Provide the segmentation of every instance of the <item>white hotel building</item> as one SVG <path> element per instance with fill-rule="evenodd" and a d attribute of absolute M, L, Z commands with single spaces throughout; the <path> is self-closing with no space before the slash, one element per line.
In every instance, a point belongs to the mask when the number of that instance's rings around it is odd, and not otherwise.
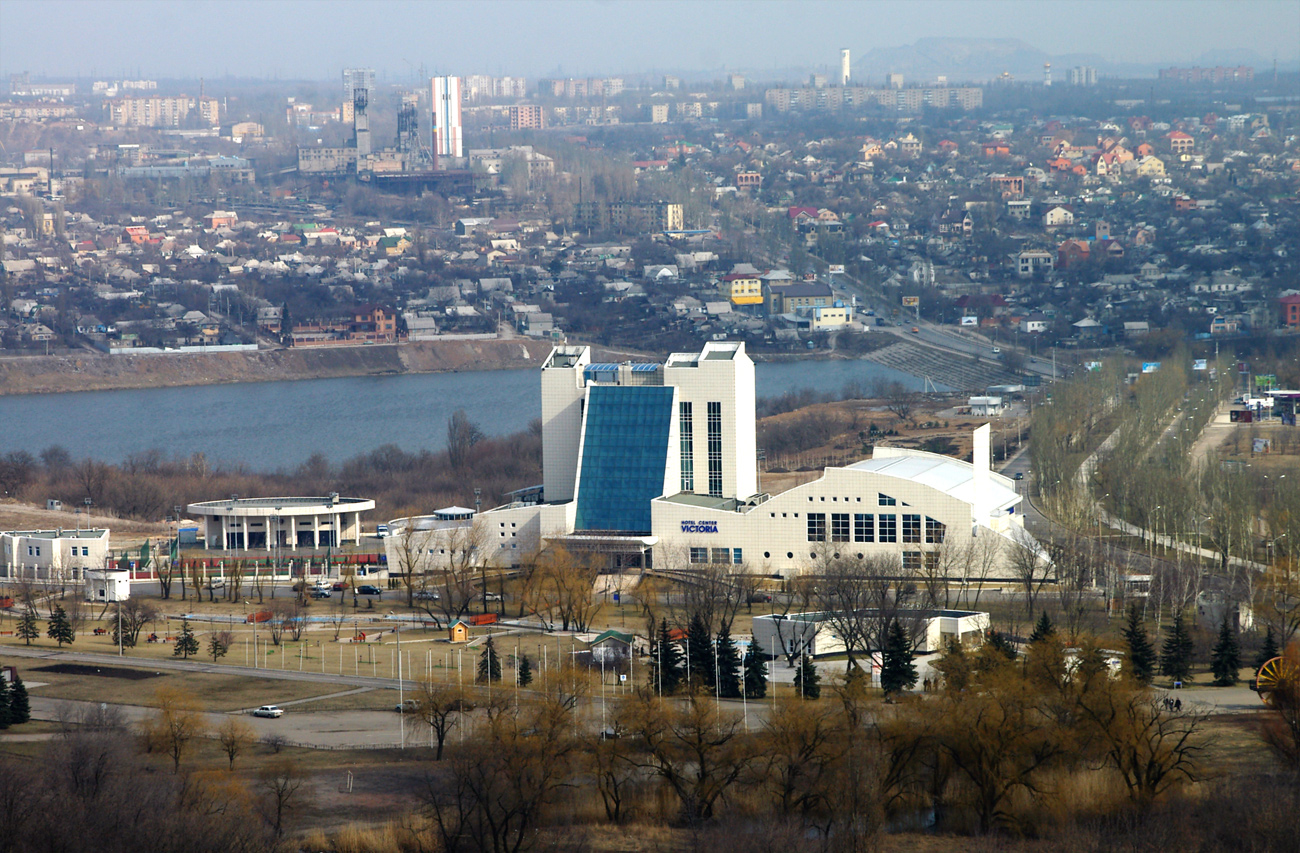
<path fill-rule="evenodd" d="M 872 459 L 826 470 L 819 479 L 773 496 L 758 492 L 754 365 L 741 343 L 712 342 L 697 354 L 673 353 L 664 364 L 592 364 L 588 347 L 556 346 L 542 368 L 543 485 L 516 493 L 517 501 L 480 513 L 457 528 L 456 541 L 480 552 L 479 559 L 496 566 L 518 565 L 549 543 L 607 554 L 611 568 L 688 568 L 691 564 L 738 567 L 731 569 L 788 577 L 818 568 L 827 558 L 862 559 L 888 554 L 909 570 L 977 540 L 986 540 L 1006 555 L 1017 542 L 1037 547 L 1024 530 L 1013 480 L 990 471 L 988 425 L 975 431 L 974 464 L 931 453 L 900 448 L 877 448 Z M 390 566 L 405 529 L 429 531 L 419 546 L 433 568 L 448 561 L 449 528 L 424 519 L 392 521 L 393 537 L 388 542 Z"/>

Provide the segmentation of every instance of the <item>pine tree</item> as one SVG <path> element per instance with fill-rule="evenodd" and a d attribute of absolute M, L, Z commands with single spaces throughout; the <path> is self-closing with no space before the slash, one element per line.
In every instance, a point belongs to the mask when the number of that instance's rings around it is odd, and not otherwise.
<path fill-rule="evenodd" d="M 208 654 L 212 657 L 215 664 L 219 658 L 227 654 L 229 650 L 225 642 L 223 642 L 219 634 L 214 633 L 212 636 L 208 645 Z"/>
<path fill-rule="evenodd" d="M 1266 632 L 1262 647 L 1256 660 L 1255 668 L 1257 670 L 1261 667 L 1268 661 L 1279 656 L 1280 652 L 1273 629 L 1271 624 L 1266 627 Z"/>
<path fill-rule="evenodd" d="M 18 725 L 29 722 L 31 718 L 30 708 L 27 690 L 21 678 L 17 678 L 9 687 L 8 696 L 8 714 L 9 724 Z"/>
<path fill-rule="evenodd" d="M 533 680 L 531 660 L 526 653 L 521 653 L 518 659 L 517 666 L 517 684 L 521 687 L 527 687 Z"/>
<path fill-rule="evenodd" d="M 766 696 L 768 676 L 767 666 L 764 656 L 755 649 L 755 644 L 751 642 L 743 661 L 743 673 L 745 697 L 752 699 L 760 699 Z"/>
<path fill-rule="evenodd" d="M 198 654 L 200 647 L 199 643 L 192 630 L 187 620 L 183 620 L 182 631 L 176 642 L 173 652 L 173 656 L 179 656 L 187 660 L 189 656 Z"/>
<path fill-rule="evenodd" d="M 1017 652 L 1013 644 L 1005 633 L 991 629 L 986 636 L 986 646 L 1002 655 L 1010 660 L 1015 660 L 1017 656 Z"/>
<path fill-rule="evenodd" d="M 1156 652 L 1144 629 L 1139 607 L 1135 604 L 1130 607 L 1126 626 L 1121 633 L 1128 646 L 1128 667 L 1131 675 L 1139 684 L 1150 684 L 1154 677 L 1156 666 Z"/>
<path fill-rule="evenodd" d="M 1240 651 L 1237 639 L 1229 624 L 1226 613 L 1219 632 L 1218 640 L 1212 650 L 1211 668 L 1215 678 L 1215 684 L 1221 686 L 1229 686 L 1237 683 L 1240 664 Z"/>
<path fill-rule="evenodd" d="M 881 684 L 884 692 L 888 695 L 911 688 L 917 682 L 917 673 L 913 661 L 913 652 L 911 643 L 900 622 L 894 620 L 890 627 L 882 653 Z"/>
<path fill-rule="evenodd" d="M 794 686 L 796 693 L 805 699 L 812 700 L 820 699 L 820 678 L 815 665 L 810 657 L 806 654 L 801 656 L 799 663 L 794 676 Z"/>
<path fill-rule="evenodd" d="M 676 644 L 671 641 L 667 624 L 665 618 L 659 627 L 656 646 L 651 660 L 650 673 L 650 689 L 664 695 L 671 695 L 679 689 L 684 678 L 684 668 L 681 653 Z"/>
<path fill-rule="evenodd" d="M 1191 665 L 1194 646 L 1182 613 L 1176 613 L 1173 622 L 1168 629 L 1168 635 L 1164 641 L 1159 658 L 1161 674 L 1171 677 L 1174 682 L 1187 682 L 1191 680 Z"/>
<path fill-rule="evenodd" d="M 501 666 L 499 657 L 496 650 L 493 638 L 489 636 L 484 643 L 484 647 L 479 659 L 477 677 L 478 682 L 501 681 Z"/>
<path fill-rule="evenodd" d="M 736 647 L 730 636 L 729 628 L 725 624 L 718 633 L 716 644 L 717 668 L 717 691 L 720 698 L 741 698 L 742 685 L 741 674 L 741 666 Z"/>
<path fill-rule="evenodd" d="M 33 639 L 38 639 L 40 635 L 35 612 L 29 607 L 25 611 L 20 618 L 17 628 L 17 636 L 25 641 L 26 645 L 30 646 Z"/>
<path fill-rule="evenodd" d="M 1055 634 L 1055 629 L 1045 609 L 1041 614 L 1029 638 L 1029 643 L 1034 643 L 1052 636 Z"/>
<path fill-rule="evenodd" d="M 47 629 L 47 637 L 55 640 L 60 648 L 66 643 L 70 644 L 76 639 L 66 612 L 61 605 L 56 605 L 53 613 L 48 622 Z"/>
<path fill-rule="evenodd" d="M 0 678 L 0 730 L 7 729 L 11 724 L 12 715 L 11 706 L 10 688 L 7 680 Z"/>
<path fill-rule="evenodd" d="M 687 630 L 687 675 L 690 689 L 702 688 L 712 692 L 715 685 L 715 660 L 711 632 L 702 617 L 698 613 L 690 619 Z"/>

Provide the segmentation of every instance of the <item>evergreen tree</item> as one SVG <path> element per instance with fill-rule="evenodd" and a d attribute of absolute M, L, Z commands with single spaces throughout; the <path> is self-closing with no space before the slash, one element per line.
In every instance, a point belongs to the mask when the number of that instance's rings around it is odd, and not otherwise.
<path fill-rule="evenodd" d="M 1168 629 L 1168 634 L 1162 646 L 1159 658 L 1160 670 L 1162 675 L 1170 676 L 1175 682 L 1186 682 L 1191 680 L 1191 668 L 1194 646 L 1182 613 L 1180 612 L 1175 615 L 1173 622 Z"/>
<path fill-rule="evenodd" d="M 805 699 L 814 700 L 820 698 L 820 678 L 815 665 L 810 657 L 804 653 L 801 657 L 794 676 L 794 686 L 796 693 Z"/>
<path fill-rule="evenodd" d="M 11 705 L 10 688 L 7 680 L 0 678 L 0 730 L 7 729 L 11 724 L 11 716 L 12 718 Z"/>
<path fill-rule="evenodd" d="M 226 644 L 216 632 L 212 636 L 208 645 L 208 653 L 213 659 L 214 664 L 217 662 L 218 658 L 227 654 L 229 650 Z"/>
<path fill-rule="evenodd" d="M 17 636 L 25 641 L 26 645 L 30 646 L 33 639 L 37 639 L 40 635 L 35 612 L 29 606 L 20 618 L 17 628 Z"/>
<path fill-rule="evenodd" d="M 519 687 L 527 687 L 533 680 L 531 660 L 526 653 L 521 653 L 517 663 L 517 682 Z"/>
<path fill-rule="evenodd" d="M 681 654 L 676 644 L 670 640 L 666 619 L 663 619 L 657 633 L 657 640 L 651 660 L 650 673 L 650 689 L 665 695 L 671 695 L 679 689 L 684 678 L 684 666 Z"/>
<path fill-rule="evenodd" d="M 1273 629 L 1271 624 L 1267 626 L 1264 640 L 1255 664 L 1256 671 L 1268 661 L 1279 656 L 1280 652 Z"/>
<path fill-rule="evenodd" d="M 728 628 L 725 624 L 718 633 L 716 644 L 717 668 L 717 690 L 720 698 L 741 698 L 742 684 L 740 659 Z"/>
<path fill-rule="evenodd" d="M 716 664 L 711 632 L 702 617 L 698 613 L 691 618 L 687 628 L 687 651 L 686 666 L 690 689 L 702 688 L 712 692 L 715 685 Z"/>
<path fill-rule="evenodd" d="M 764 656 L 756 650 L 752 641 L 743 662 L 743 674 L 745 697 L 752 699 L 760 699 L 766 696 L 768 673 L 766 662 Z"/>
<path fill-rule="evenodd" d="M 1240 650 L 1236 635 L 1232 630 L 1225 613 L 1219 633 L 1218 639 L 1212 651 L 1211 668 L 1215 678 L 1215 684 L 1221 686 L 1229 686 L 1237 683 L 1240 664 Z"/>
<path fill-rule="evenodd" d="M 913 661 L 913 649 L 906 632 L 899 621 L 894 620 L 890 627 L 882 653 L 881 684 L 884 692 L 888 695 L 911 688 L 917 682 L 917 673 Z"/>
<path fill-rule="evenodd" d="M 183 622 L 181 634 L 178 638 L 173 651 L 173 656 L 179 656 L 187 660 L 189 656 L 198 654 L 200 646 L 186 618 Z"/>
<path fill-rule="evenodd" d="M 991 629 L 988 633 L 986 639 L 986 645 L 990 650 L 995 651 L 1010 660 L 1015 660 L 1017 656 L 1017 652 L 1014 645 L 1005 633 Z"/>
<path fill-rule="evenodd" d="M 478 662 L 477 682 L 496 682 L 501 680 L 501 666 L 499 657 L 496 650 L 493 638 L 489 636 L 486 640 Z"/>
<path fill-rule="evenodd" d="M 47 629 L 47 637 L 55 640 L 60 648 L 66 643 L 70 644 L 76 639 L 66 612 L 61 605 L 56 605 L 53 613 L 48 622 Z"/>
<path fill-rule="evenodd" d="M 1154 677 L 1156 669 L 1156 652 L 1143 627 L 1140 608 L 1135 604 L 1130 607 L 1126 626 L 1121 633 L 1128 646 L 1128 667 L 1130 675 L 1140 684 L 1150 684 Z"/>
<path fill-rule="evenodd" d="M 1045 609 L 1041 614 L 1029 638 L 1031 644 L 1055 635 L 1055 629 Z"/>
<path fill-rule="evenodd" d="M 26 688 L 21 678 L 17 678 L 9 687 L 8 694 L 8 718 L 10 724 L 17 725 L 29 722 L 31 718 L 29 701 Z"/>

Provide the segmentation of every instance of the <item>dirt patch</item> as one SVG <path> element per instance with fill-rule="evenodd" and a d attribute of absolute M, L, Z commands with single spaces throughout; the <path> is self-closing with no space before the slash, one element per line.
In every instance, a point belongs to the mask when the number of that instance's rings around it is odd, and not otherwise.
<path fill-rule="evenodd" d="M 81 664 L 61 663 L 35 668 L 30 671 L 72 675 L 93 676 L 133 680 L 143 680 L 159 677 L 161 673 L 125 668 L 102 668 L 90 665 Z"/>

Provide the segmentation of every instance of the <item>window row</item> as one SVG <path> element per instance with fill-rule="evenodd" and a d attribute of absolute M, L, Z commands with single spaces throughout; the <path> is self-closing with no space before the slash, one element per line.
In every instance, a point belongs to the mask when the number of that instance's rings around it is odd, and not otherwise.
<path fill-rule="evenodd" d="M 743 563 L 743 548 L 727 548 L 689 547 L 689 560 L 691 564 L 739 565 Z"/>
<path fill-rule="evenodd" d="M 807 513 L 806 520 L 808 542 L 863 542 L 898 543 L 898 518 L 897 514 L 831 513 L 827 527 L 827 513 Z M 921 514 L 902 514 L 902 543 L 907 544 L 920 544 L 923 540 L 927 544 L 943 544 L 946 533 L 946 525 L 932 518 L 925 517 L 923 527 Z"/>

